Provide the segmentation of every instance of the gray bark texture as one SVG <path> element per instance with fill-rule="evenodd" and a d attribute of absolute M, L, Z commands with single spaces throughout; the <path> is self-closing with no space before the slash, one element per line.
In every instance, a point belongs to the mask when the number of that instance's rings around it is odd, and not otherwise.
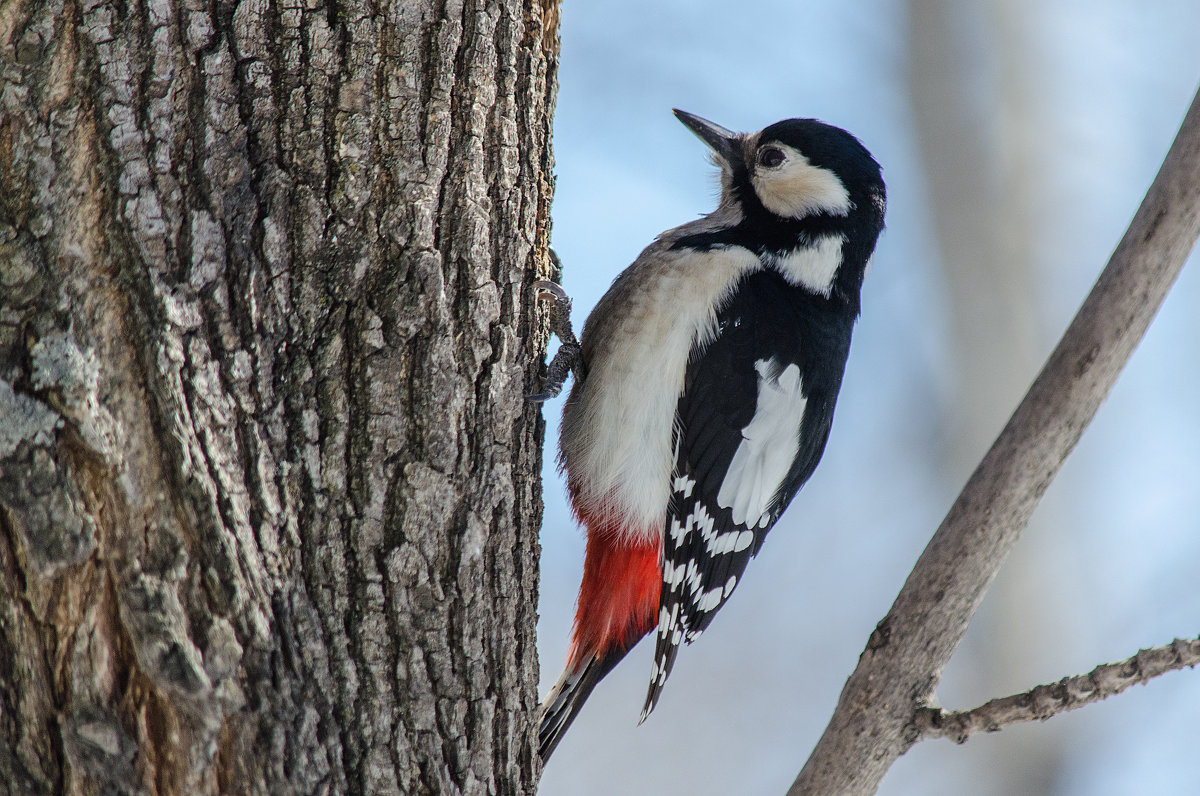
<path fill-rule="evenodd" d="M 916 564 L 886 617 L 877 626 L 842 692 L 830 723 L 789 791 L 789 796 L 874 793 L 891 764 L 920 739 L 941 673 L 987 589 L 1051 481 L 1099 407 L 1154 316 L 1200 235 L 1200 96 L 1198 92 L 1158 174 L 1111 259 L 1020 405 L 967 483 Z"/>
<path fill-rule="evenodd" d="M 546 335 L 529 286 L 549 274 L 550 135 L 558 44 L 558 1 L 401 0 L 392 4 L 311 0 L 288 7 L 267 0 L 3 0 L 0 4 L 0 794 L 530 793 L 537 787 L 535 642 L 541 415 L 521 397 L 535 386 Z"/>

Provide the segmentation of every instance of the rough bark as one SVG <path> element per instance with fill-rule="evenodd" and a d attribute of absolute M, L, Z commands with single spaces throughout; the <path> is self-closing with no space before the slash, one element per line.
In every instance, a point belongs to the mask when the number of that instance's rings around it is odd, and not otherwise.
<path fill-rule="evenodd" d="M 528 287 L 546 273 L 551 164 L 549 141 L 558 42 L 556 2 L 305 2 L 162 0 L 5 0 L 0 5 L 0 793 L 526 793 L 536 788 L 536 660 L 534 647 L 541 426 L 538 411 L 521 400 L 534 381 L 545 338 Z"/>
<path fill-rule="evenodd" d="M 842 692 L 833 717 L 789 794 L 869 794 L 874 792 L 891 764 L 921 736 L 917 721 L 930 704 L 944 666 L 965 631 L 973 613 L 1044 492 L 1095 413 L 1148 326 L 1200 234 L 1200 97 L 1197 93 L 1161 169 L 1109 263 L 1022 402 L 971 477 L 917 563 L 886 617 L 879 623 Z"/>

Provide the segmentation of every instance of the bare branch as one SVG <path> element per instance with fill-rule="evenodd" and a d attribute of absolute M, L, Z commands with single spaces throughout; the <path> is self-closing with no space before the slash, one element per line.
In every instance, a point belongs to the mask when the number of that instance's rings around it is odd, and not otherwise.
<path fill-rule="evenodd" d="M 1177 639 L 1166 645 L 1141 650 L 1132 657 L 1119 662 L 1100 665 L 1087 674 L 1064 678 L 1055 684 L 1040 685 L 1029 691 L 993 700 L 968 711 L 945 711 L 939 708 L 922 708 L 916 714 L 915 725 L 920 732 L 920 739 L 948 738 L 961 745 L 973 734 L 981 731 L 994 732 L 1008 725 L 1036 720 L 1045 720 L 1055 715 L 1082 707 L 1120 693 L 1133 685 L 1142 684 L 1165 673 L 1200 664 L 1200 638 L 1185 640 Z"/>
<path fill-rule="evenodd" d="M 927 707 L 944 667 L 994 577 L 1040 499 L 1142 337 L 1200 233 L 1200 97 L 1198 93 L 1146 197 L 1101 276 L 1017 410 L 973 474 L 922 555 L 886 617 L 878 625 L 844 689 L 828 727 L 789 792 L 790 796 L 805 794 L 872 794 L 888 769 L 922 734 L 914 722 L 919 709 Z"/>

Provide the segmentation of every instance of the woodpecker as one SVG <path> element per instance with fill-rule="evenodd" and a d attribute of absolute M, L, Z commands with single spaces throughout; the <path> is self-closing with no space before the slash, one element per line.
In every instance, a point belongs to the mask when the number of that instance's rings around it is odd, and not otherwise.
<path fill-rule="evenodd" d="M 540 401 L 558 392 L 568 371 L 576 374 L 562 417 L 559 458 L 574 514 L 587 531 L 585 560 L 567 666 L 544 703 L 539 741 L 542 760 L 547 760 L 595 686 L 641 638 L 657 627 L 654 663 L 641 721 L 654 709 L 682 642 L 694 642 L 729 598 L 766 535 L 815 468 L 826 446 L 860 303 L 861 286 L 884 222 L 886 195 L 879 164 L 851 133 L 813 119 L 784 119 L 754 134 L 738 134 L 693 114 L 675 110 L 676 117 L 708 146 L 721 173 L 721 199 L 714 212 L 663 233 L 617 278 L 589 316 L 578 343 L 569 330 L 569 301 L 557 286 L 539 283 L 557 305 L 556 329 L 565 342 L 551 365 Z"/>

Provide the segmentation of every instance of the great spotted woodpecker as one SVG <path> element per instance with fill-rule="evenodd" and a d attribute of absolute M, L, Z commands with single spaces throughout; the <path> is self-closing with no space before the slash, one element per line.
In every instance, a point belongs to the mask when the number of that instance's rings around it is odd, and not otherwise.
<path fill-rule="evenodd" d="M 815 468 L 826 445 L 860 302 L 862 282 L 884 222 L 885 192 L 879 165 L 853 135 L 813 119 L 788 119 L 753 134 L 740 134 L 678 109 L 675 115 L 710 147 L 721 172 L 721 201 L 715 212 L 661 234 L 615 281 L 590 315 L 577 345 L 564 318 L 570 304 L 555 286 L 542 285 L 557 298 L 559 335 L 565 342 L 549 370 L 544 398 L 556 394 L 569 370 L 576 376 L 563 412 L 559 457 L 574 512 L 587 531 L 584 569 L 567 667 L 543 704 L 539 750 L 546 761 L 595 686 L 641 638 L 657 626 L 655 660 L 641 720 L 651 712 L 671 671 L 681 641 L 693 642 L 727 600 L 770 529 Z"/>

